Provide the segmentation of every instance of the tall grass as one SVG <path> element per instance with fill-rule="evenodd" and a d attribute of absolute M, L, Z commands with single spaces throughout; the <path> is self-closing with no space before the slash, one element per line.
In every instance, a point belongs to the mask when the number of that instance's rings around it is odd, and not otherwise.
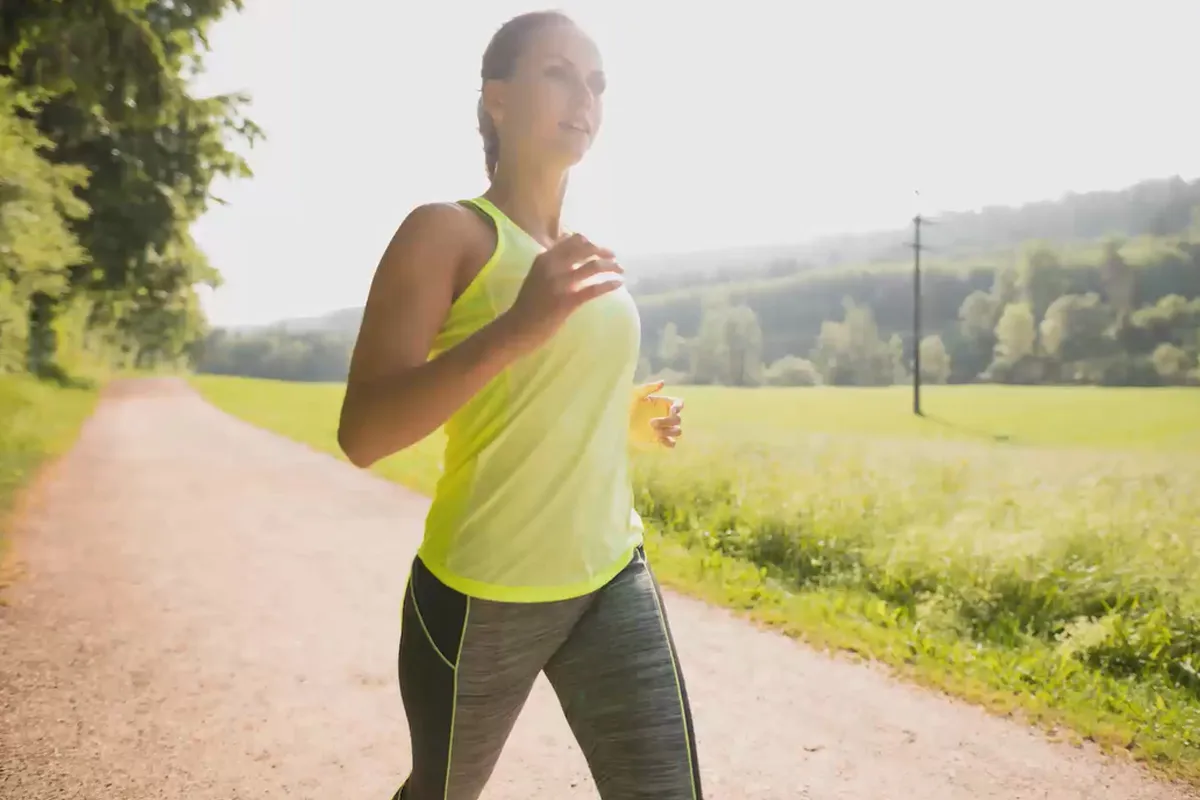
<path fill-rule="evenodd" d="M 807 625 L 839 625 L 838 616 L 870 616 L 888 636 L 855 648 L 901 665 L 931 655 L 979 677 L 993 690 L 1021 693 L 1092 737 L 1195 771 L 1200 757 L 1200 536 L 1200 466 L 1194 458 L 1145 454 L 1135 457 L 1064 451 L 1010 451 L 962 444 L 910 443 L 902 447 L 784 436 L 782 441 L 703 441 L 689 451 L 639 459 L 638 507 L 661 535 L 692 553 L 697 569 L 679 577 L 684 584 L 723 572 L 724 558 L 761 568 L 748 581 L 779 593 L 808 593 Z"/>

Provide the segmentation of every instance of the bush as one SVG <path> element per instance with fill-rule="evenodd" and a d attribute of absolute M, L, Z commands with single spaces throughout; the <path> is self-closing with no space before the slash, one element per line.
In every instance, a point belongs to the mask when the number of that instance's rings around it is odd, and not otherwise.
<path fill-rule="evenodd" d="M 781 386 L 817 386 L 822 384 L 822 377 L 816 366 L 811 361 L 792 355 L 788 355 L 772 363 L 765 371 L 764 377 L 766 385 Z"/>

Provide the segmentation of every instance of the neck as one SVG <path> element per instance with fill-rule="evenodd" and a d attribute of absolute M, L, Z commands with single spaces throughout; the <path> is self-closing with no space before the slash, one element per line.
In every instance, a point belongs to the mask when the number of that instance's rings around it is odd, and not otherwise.
<path fill-rule="evenodd" d="M 504 212 L 508 217 L 544 246 L 548 247 L 561 237 L 561 216 L 567 185 L 567 172 L 561 169 L 531 164 L 513 164 L 502 159 L 497 168 L 485 197 Z"/>

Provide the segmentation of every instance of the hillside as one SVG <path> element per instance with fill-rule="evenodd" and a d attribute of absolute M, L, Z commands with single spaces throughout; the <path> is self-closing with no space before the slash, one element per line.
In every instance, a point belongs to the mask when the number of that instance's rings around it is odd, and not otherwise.
<path fill-rule="evenodd" d="M 1058 201 L 945 215 L 930 229 L 922 289 L 923 353 L 930 348 L 931 380 L 1134 384 L 1187 383 L 1200 378 L 1200 181 L 1147 181 L 1121 191 L 1071 195 Z M 911 261 L 898 246 L 887 256 L 888 242 L 903 242 L 903 230 L 829 238 L 791 249 L 768 248 L 664 257 L 628 269 L 641 277 L 631 287 L 643 316 L 642 374 L 657 373 L 696 383 L 845 383 L 875 385 L 906 381 L 914 359 Z M 284 321 L 262 330 L 214 333 L 200 361 L 201 371 L 288 379 L 341 380 L 362 310 L 351 307 L 313 318 Z"/>
<path fill-rule="evenodd" d="M 994 206 L 942 215 L 925 236 L 938 261 L 965 265 L 972 256 L 983 266 L 1011 257 L 1013 251 L 1029 241 L 1043 240 L 1064 246 L 1098 241 L 1105 237 L 1169 236 L 1187 230 L 1195 209 L 1200 209 L 1200 179 L 1189 181 L 1176 177 L 1148 180 L 1123 189 L 1069 194 L 1056 200 L 1042 200 L 1015 206 Z M 773 246 L 633 257 L 626 263 L 632 292 L 640 299 L 679 289 L 791 276 L 837 268 L 876 271 L 908 265 L 910 258 L 906 243 L 911 241 L 911 230 L 905 226 L 890 230 L 827 236 L 790 246 Z M 361 307 L 340 309 L 321 316 L 281 321 L 269 327 L 291 332 L 356 331 L 361 317 Z"/>

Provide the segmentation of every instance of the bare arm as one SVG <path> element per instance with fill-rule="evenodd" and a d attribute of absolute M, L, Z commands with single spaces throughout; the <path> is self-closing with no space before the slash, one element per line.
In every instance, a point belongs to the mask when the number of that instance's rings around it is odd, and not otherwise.
<path fill-rule="evenodd" d="M 456 277 L 468 250 L 463 209 L 431 204 L 417 208 L 404 220 L 386 249 L 373 279 L 351 361 L 338 432 L 339 445 L 353 464 L 363 468 L 418 441 L 434 431 L 520 353 L 513 338 L 507 334 L 503 316 L 463 342 L 430 361 L 427 355 L 451 304 Z"/>
<path fill-rule="evenodd" d="M 617 280 L 583 286 L 578 285 L 601 273 L 623 271 L 611 259 L 612 253 L 577 235 L 567 237 L 536 258 L 512 307 L 457 345 L 429 361 L 427 355 L 452 302 L 455 278 L 471 249 L 467 244 L 472 235 L 464 208 L 432 204 L 417 209 L 402 223 L 382 258 L 372 284 L 351 362 L 338 433 L 339 444 L 353 464 L 363 468 L 412 444 L 429 435 L 514 360 L 542 344 L 578 305 L 618 287 Z M 575 265 L 595 258 L 583 267 Z"/>

